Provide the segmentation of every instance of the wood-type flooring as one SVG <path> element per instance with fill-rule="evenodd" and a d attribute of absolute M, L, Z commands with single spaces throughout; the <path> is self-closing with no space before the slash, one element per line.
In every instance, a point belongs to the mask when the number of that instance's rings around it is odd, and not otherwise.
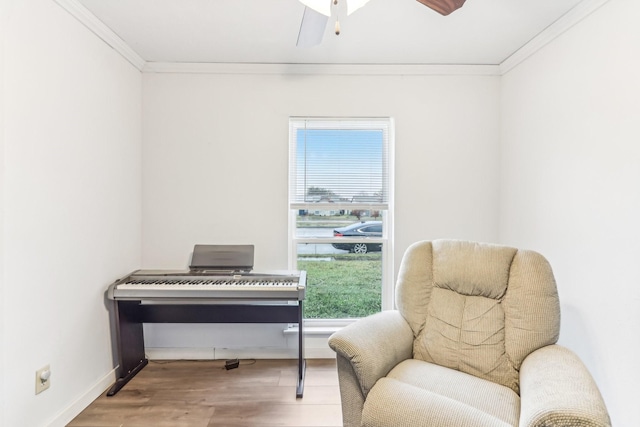
<path fill-rule="evenodd" d="M 297 360 L 241 360 L 238 369 L 224 370 L 224 361 L 152 361 L 115 396 L 108 398 L 105 392 L 66 426 L 71 427 L 267 427 L 276 426 L 299 427 L 342 427 L 340 399 L 335 359 L 312 359 L 307 361 L 304 397 L 296 400 Z"/>

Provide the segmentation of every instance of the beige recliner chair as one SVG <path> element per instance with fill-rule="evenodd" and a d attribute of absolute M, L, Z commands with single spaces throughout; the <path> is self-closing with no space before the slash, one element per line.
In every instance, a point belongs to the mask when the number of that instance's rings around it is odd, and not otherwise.
<path fill-rule="evenodd" d="M 460 241 L 439 240 L 414 243 L 405 253 L 397 282 L 397 311 L 387 311 L 362 319 L 332 335 L 329 342 L 337 357 L 344 426 L 407 427 L 417 426 L 450 427 L 518 426 L 522 427 L 579 426 L 611 426 L 605 405 L 594 381 L 582 362 L 569 350 L 555 344 L 559 336 L 560 312 L 555 280 L 549 263 L 539 253 L 502 246 Z"/>

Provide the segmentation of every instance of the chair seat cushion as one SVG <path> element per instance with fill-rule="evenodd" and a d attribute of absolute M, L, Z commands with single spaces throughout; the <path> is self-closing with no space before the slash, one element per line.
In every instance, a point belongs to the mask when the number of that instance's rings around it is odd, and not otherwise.
<path fill-rule="evenodd" d="M 373 387 L 367 396 L 364 404 L 362 422 L 365 427 L 405 427 L 422 426 L 445 427 L 516 427 L 519 421 L 520 397 L 510 388 L 458 371 L 416 359 L 410 359 L 399 364 L 384 378 L 380 379 Z"/>

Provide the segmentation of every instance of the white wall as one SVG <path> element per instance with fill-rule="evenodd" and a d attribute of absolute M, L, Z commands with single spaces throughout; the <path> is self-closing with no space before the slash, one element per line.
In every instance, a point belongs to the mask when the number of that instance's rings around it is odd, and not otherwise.
<path fill-rule="evenodd" d="M 4 56 L 5 35 L 8 21 L 9 7 L 9 2 L 0 2 L 0 224 L 4 224 L 4 124 L 4 101 L 5 97 L 4 82 Z M 0 307 L 4 307 L 4 226 L 0 226 Z M 0 315 L 0 378 L 5 378 L 4 347 L 4 316 Z M 5 401 L 4 388 L 0 382 L 0 414 L 4 413 Z M 0 427 L 4 426 L 3 417 L 0 415 Z"/>
<path fill-rule="evenodd" d="M 103 293 L 110 282 L 140 265 L 141 225 L 141 77 L 137 70 L 51 0 L 11 0 L 3 11 L 4 60 L 2 64 L 3 184 L 2 226 L 3 260 L 0 323 L 4 327 L 2 337 L 2 391 L 4 406 L 0 419 L 7 427 L 63 425 L 88 403 L 113 380 L 113 366 L 109 321 Z M 35 396 L 35 370 L 50 363 L 52 373 L 50 389 Z"/>
<path fill-rule="evenodd" d="M 148 268 L 186 268 L 190 253 L 195 243 L 253 243 L 256 247 L 256 270 L 287 268 L 288 116 L 392 116 L 396 122 L 396 194 L 395 239 L 396 269 L 405 248 L 416 240 L 446 237 L 496 241 L 498 222 L 499 78 L 488 76 L 388 76 L 229 74 L 162 74 L 144 73 L 143 82 L 143 267 Z M 147 325 L 147 347 L 196 346 L 244 347 L 283 345 L 282 326 L 265 334 L 267 326 L 253 327 L 254 333 L 246 335 L 232 327 Z"/>
<path fill-rule="evenodd" d="M 639 391 L 640 374 L 636 366 L 640 358 L 640 88 L 640 3 L 635 0 L 611 0 L 606 5 L 525 62 L 504 76 L 502 83 L 502 174 L 500 221 L 500 236 L 504 242 L 537 250 L 548 257 L 556 274 L 562 306 L 562 325 L 560 342 L 578 353 L 590 369 L 601 389 L 616 426 L 636 426 L 640 421 Z"/>

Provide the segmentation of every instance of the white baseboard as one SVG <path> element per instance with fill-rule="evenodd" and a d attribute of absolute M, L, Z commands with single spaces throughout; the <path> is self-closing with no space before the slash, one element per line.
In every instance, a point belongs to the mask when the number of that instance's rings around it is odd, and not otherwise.
<path fill-rule="evenodd" d="M 48 427 L 64 427 L 86 408 L 106 390 L 111 385 L 115 382 L 116 376 L 116 369 L 113 369 L 104 376 L 90 388 L 87 392 L 80 396 L 71 404 L 57 415 L 55 417 L 48 425 Z"/>
<path fill-rule="evenodd" d="M 296 359 L 298 355 L 298 334 L 297 327 L 283 331 L 286 339 L 286 344 L 282 346 L 264 347 L 195 347 L 145 347 L 145 353 L 150 360 L 221 360 L 237 358 L 242 359 Z M 335 353 L 328 347 L 328 337 L 335 332 L 335 328 L 326 329 L 314 328 L 306 328 L 305 335 L 304 357 L 311 359 L 330 359 L 335 358 Z"/>
<path fill-rule="evenodd" d="M 146 348 L 146 355 L 151 360 L 221 360 L 237 358 L 240 359 L 294 359 L 298 357 L 296 348 L 254 348 L 244 347 L 242 348 Z M 329 347 L 323 348 L 305 348 L 305 358 L 310 359 L 328 359 L 335 358 L 335 354 Z"/>

